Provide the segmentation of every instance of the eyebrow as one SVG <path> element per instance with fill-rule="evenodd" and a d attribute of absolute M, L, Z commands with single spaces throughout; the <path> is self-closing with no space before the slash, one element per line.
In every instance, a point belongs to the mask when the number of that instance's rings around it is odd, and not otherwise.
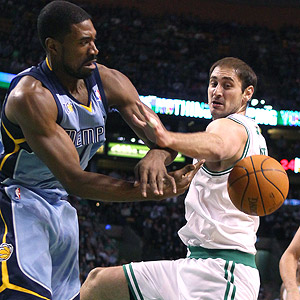
<path fill-rule="evenodd" d="M 235 81 L 231 78 L 233 77 L 229 77 L 225 76 L 220 79 L 224 80 L 228 80 L 233 82 Z M 210 79 L 214 79 L 216 80 L 219 78 L 216 76 L 211 76 Z"/>

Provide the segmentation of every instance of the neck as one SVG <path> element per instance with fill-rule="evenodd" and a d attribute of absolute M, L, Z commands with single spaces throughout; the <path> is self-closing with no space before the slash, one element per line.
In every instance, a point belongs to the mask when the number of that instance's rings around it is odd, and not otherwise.
<path fill-rule="evenodd" d="M 47 55 L 46 59 L 46 63 L 50 71 L 54 72 L 56 76 L 59 80 L 62 85 L 72 94 L 73 93 L 78 93 L 84 83 L 84 80 L 82 79 L 75 78 L 75 77 L 68 74 L 62 71 L 61 68 L 55 67 L 55 66 L 51 61 L 51 60 Z"/>

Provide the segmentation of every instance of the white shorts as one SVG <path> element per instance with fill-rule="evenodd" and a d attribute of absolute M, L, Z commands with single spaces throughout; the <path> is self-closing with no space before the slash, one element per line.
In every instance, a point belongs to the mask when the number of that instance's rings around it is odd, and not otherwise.
<path fill-rule="evenodd" d="M 194 259 L 196 258 L 186 258 L 173 261 L 156 261 L 133 263 L 123 266 L 124 271 L 131 291 L 135 299 L 140 300 L 239 300 L 256 300 L 258 297 L 260 282 L 259 273 L 257 269 L 243 264 L 218 258 Z"/>

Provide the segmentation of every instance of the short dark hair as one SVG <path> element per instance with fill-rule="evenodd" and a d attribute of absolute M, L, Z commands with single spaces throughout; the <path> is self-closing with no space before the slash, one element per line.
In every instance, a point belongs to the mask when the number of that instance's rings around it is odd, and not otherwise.
<path fill-rule="evenodd" d="M 256 89 L 257 81 L 257 77 L 255 73 L 251 67 L 246 63 L 240 59 L 233 57 L 226 57 L 217 61 L 211 66 L 209 74 L 209 78 L 210 78 L 213 71 L 217 66 L 233 68 L 238 76 L 242 83 L 242 92 L 244 92 L 247 87 L 251 85 Z"/>
<path fill-rule="evenodd" d="M 72 3 L 65 1 L 53 1 L 48 4 L 41 10 L 37 20 L 37 24 L 38 34 L 40 41 L 44 49 L 46 50 L 45 40 L 49 37 L 63 42 L 65 35 L 71 32 L 71 25 L 80 23 L 86 20 L 91 19 L 91 16 L 84 10 L 80 7 Z"/>

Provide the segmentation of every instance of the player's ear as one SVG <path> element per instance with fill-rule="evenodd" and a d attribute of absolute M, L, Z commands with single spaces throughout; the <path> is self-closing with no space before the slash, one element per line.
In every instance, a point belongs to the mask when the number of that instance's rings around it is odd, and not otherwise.
<path fill-rule="evenodd" d="M 56 40 L 52 38 L 48 37 L 47 39 L 46 37 L 45 44 L 47 51 L 48 52 L 52 54 L 56 55 L 58 54 L 59 46 L 59 42 Z"/>
<path fill-rule="evenodd" d="M 251 85 L 249 86 L 244 90 L 243 95 L 243 102 L 247 103 L 252 97 L 252 96 L 254 92 L 254 87 Z"/>

